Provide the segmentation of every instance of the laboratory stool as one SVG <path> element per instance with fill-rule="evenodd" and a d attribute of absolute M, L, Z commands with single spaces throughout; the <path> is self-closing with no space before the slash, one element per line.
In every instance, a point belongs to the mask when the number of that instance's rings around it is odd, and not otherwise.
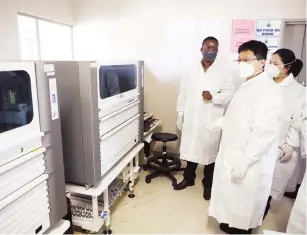
<path fill-rule="evenodd" d="M 178 136 L 174 134 L 166 133 L 157 133 L 152 135 L 152 140 L 161 142 L 163 143 L 162 150 L 162 155 L 160 156 L 153 156 L 148 158 L 146 165 L 142 166 L 144 170 L 150 169 L 154 171 L 147 175 L 145 179 L 146 183 L 150 183 L 152 179 L 157 177 L 161 175 L 165 176 L 171 180 L 172 181 L 172 185 L 174 186 L 178 183 L 177 182 L 176 178 L 170 173 L 178 171 L 182 171 L 184 170 L 181 166 L 181 162 L 179 158 L 174 156 L 171 156 L 167 154 L 167 145 L 166 147 L 167 142 L 170 142 L 178 140 Z"/>

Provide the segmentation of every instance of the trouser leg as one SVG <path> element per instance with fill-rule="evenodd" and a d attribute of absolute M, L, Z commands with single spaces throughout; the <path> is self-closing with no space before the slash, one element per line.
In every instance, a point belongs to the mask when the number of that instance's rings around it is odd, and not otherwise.
<path fill-rule="evenodd" d="M 184 180 L 188 181 L 189 182 L 194 182 L 196 177 L 196 171 L 198 164 L 193 162 L 187 161 L 187 165 L 184 171 Z"/>
<path fill-rule="evenodd" d="M 231 227 L 228 226 L 230 225 L 223 223 L 221 224 L 220 225 L 220 229 L 224 232 L 230 234 L 252 234 L 252 229 L 247 230 L 239 229 Z"/>
<path fill-rule="evenodd" d="M 299 184 L 297 184 L 296 189 L 294 192 L 286 192 L 285 191 L 284 196 L 292 199 L 296 199 L 298 192 L 299 189 L 301 185 Z"/>
<path fill-rule="evenodd" d="M 211 163 L 213 164 L 205 165 L 204 168 L 204 173 L 203 171 L 204 177 L 202 181 L 204 188 L 212 188 L 213 179 L 213 175 L 214 171 L 215 163 Z"/>
<path fill-rule="evenodd" d="M 273 197 L 269 196 L 265 210 L 263 220 L 264 220 L 268 213 L 270 208 L 270 205 L 272 198 Z"/>

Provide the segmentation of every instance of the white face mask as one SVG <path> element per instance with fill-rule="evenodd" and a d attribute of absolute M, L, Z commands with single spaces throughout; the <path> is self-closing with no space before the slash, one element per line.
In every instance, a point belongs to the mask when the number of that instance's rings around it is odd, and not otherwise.
<path fill-rule="evenodd" d="M 278 77 L 280 73 L 280 71 L 278 67 L 272 64 L 267 64 L 265 68 L 265 70 L 268 76 L 274 78 Z"/>
<path fill-rule="evenodd" d="M 239 74 L 240 78 L 245 79 L 251 76 L 255 73 L 255 69 L 253 65 L 249 63 L 245 62 L 240 62 L 239 65 Z"/>

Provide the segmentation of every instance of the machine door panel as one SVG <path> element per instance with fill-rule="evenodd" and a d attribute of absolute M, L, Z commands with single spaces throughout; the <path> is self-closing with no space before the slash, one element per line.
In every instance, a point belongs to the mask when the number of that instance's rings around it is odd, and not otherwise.
<path fill-rule="evenodd" d="M 4 156 L 6 162 L 3 162 L 4 158 L 0 158 L 0 166 L 5 163 L 10 160 L 12 160 L 33 150 L 35 149 L 24 151 L 27 149 L 25 140 L 28 138 L 31 139 L 34 135 L 38 135 L 40 132 L 38 107 L 37 96 L 35 71 L 33 63 L 0 63 L 0 156 Z M 17 145 L 23 141 L 24 146 L 14 146 L 14 142 Z M 16 153 L 12 153 L 12 148 L 16 148 Z M 9 155 L 16 155 L 14 156 L 6 156 Z M 37 148 L 41 146 L 34 146 Z"/>

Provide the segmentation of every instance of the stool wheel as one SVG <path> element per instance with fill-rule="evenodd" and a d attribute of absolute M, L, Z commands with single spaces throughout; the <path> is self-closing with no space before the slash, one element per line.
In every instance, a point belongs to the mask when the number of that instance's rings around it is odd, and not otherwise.
<path fill-rule="evenodd" d="M 112 230 L 110 229 L 105 229 L 103 232 L 103 234 L 112 234 Z"/>

